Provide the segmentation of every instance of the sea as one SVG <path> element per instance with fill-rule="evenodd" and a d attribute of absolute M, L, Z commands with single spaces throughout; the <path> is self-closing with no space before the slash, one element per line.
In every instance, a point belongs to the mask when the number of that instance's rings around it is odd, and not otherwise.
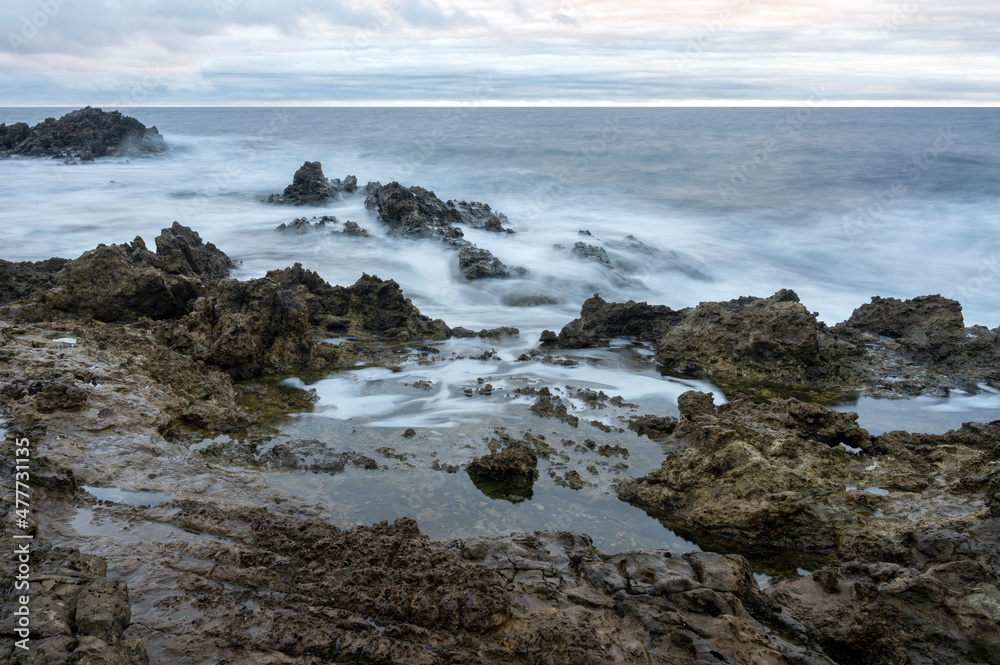
<path fill-rule="evenodd" d="M 791 288 L 820 319 L 833 325 L 874 296 L 906 298 L 935 293 L 961 301 L 967 325 L 1000 326 L 1000 109 L 832 108 L 128 108 L 121 111 L 159 129 L 170 149 L 161 155 L 106 158 L 88 163 L 16 158 L 0 160 L 0 258 L 17 261 L 77 256 L 98 244 L 152 239 L 175 220 L 192 228 L 241 263 L 233 276 L 249 279 L 298 262 L 334 284 L 351 285 L 364 273 L 395 280 L 424 314 L 471 329 L 517 326 L 521 336 L 506 340 L 455 340 L 438 344 L 435 363 L 420 359 L 395 370 L 363 367 L 310 381 L 290 376 L 286 385 L 317 390 L 319 405 L 292 424 L 318 437 L 316 422 L 386 433 L 413 426 L 421 436 L 451 441 L 454 463 L 469 461 L 464 445 L 482 450 L 481 433 L 501 420 L 515 430 L 525 401 L 501 397 L 516 381 L 600 390 L 639 405 L 644 412 L 676 413 L 676 396 L 691 388 L 713 390 L 720 402 L 727 397 L 714 386 L 660 375 L 649 347 L 618 339 L 609 348 L 574 352 L 575 365 L 514 362 L 535 347 L 541 330 L 557 330 L 579 315 L 582 302 L 595 293 L 610 301 L 637 300 L 676 308 Z M 448 200 L 480 201 L 505 215 L 514 234 L 501 235 L 467 228 L 466 237 L 507 263 L 528 270 L 522 279 L 469 281 L 459 273 L 455 254 L 436 241 L 394 239 L 365 207 L 363 194 L 316 207 L 286 207 L 262 202 L 269 194 L 281 192 L 304 161 L 320 161 L 327 177 L 419 185 Z M 984 384 L 979 390 L 893 401 L 865 399 L 837 407 L 859 412 L 861 423 L 875 433 L 892 429 L 943 432 L 966 421 L 1000 419 L 1000 392 Z M 425 521 L 436 536 L 552 525 L 551 505 L 579 506 L 587 491 L 559 489 L 537 520 L 517 517 L 475 530 L 467 516 L 475 490 L 449 514 L 442 501 L 423 500 Z M 282 223 L 325 215 L 360 223 L 373 237 L 359 238 L 330 233 L 290 234 L 274 230 Z M 394 516 L 413 499 L 399 496 L 341 517 L 346 524 Z M 69 108 L 0 108 L 0 122 L 37 122 L 69 112 Z M 323 480 L 275 476 L 274 483 L 308 485 L 319 503 L 348 500 Z M 636 527 L 630 536 L 597 538 L 608 549 L 665 542 Z M 603 498 L 594 510 L 621 522 L 609 485 L 597 483 Z M 579 242 L 605 250 L 608 262 L 591 260 L 572 250 Z M 497 389 L 489 401 L 467 397 L 482 377 Z M 651 469 L 663 458 L 654 446 L 645 465 Z M 433 389 L 415 393 L 411 385 L 424 379 Z M 350 491 L 364 492 L 363 474 Z M 420 485 L 411 474 L 401 487 Z M 572 409 L 587 409 L 566 394 Z M 536 500 L 509 504 L 519 510 Z"/>

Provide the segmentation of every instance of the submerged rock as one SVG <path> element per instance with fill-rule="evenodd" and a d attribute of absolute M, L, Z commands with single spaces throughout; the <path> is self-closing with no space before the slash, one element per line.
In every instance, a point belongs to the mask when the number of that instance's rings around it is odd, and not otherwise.
<path fill-rule="evenodd" d="M 29 129 L 27 124 L 19 123 L 9 126 L 0 123 L 0 156 L 15 155 L 34 157 L 51 157 L 90 160 L 104 156 L 146 154 L 162 152 L 167 149 L 166 143 L 159 134 L 155 126 L 148 128 L 142 123 L 117 111 L 106 112 L 88 106 L 62 116 L 59 120 L 49 118 Z"/>
<path fill-rule="evenodd" d="M 321 205 L 331 199 L 336 199 L 345 194 L 353 194 L 358 190 L 357 177 L 349 175 L 342 181 L 338 179 L 329 179 L 323 174 L 321 162 L 307 162 L 294 173 L 292 184 L 286 187 L 281 194 L 272 194 L 265 201 L 269 203 L 300 206 L 305 205 Z"/>

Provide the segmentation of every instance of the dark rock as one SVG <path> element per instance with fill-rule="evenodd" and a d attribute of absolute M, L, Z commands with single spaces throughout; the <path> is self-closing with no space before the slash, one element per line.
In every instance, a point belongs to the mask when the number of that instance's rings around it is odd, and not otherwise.
<path fill-rule="evenodd" d="M 482 329 L 477 333 L 478 337 L 485 339 L 495 339 L 504 337 L 519 336 L 519 328 L 505 326 L 492 329 Z"/>
<path fill-rule="evenodd" d="M 331 286 L 314 272 L 302 268 L 301 264 L 295 264 L 292 268 L 269 272 L 268 276 L 285 290 L 300 293 L 308 309 L 309 324 L 326 334 L 353 335 L 372 333 L 395 339 L 447 339 L 451 331 L 442 320 L 432 320 L 421 313 L 403 293 L 397 282 L 380 280 L 377 276 L 364 275 L 351 287 Z"/>
<path fill-rule="evenodd" d="M 300 217 L 289 223 L 281 223 L 275 230 L 281 232 L 293 233 L 296 235 L 304 235 L 325 227 L 325 222 L 319 222 L 314 225 L 313 223 L 304 217 Z"/>
<path fill-rule="evenodd" d="M 459 255 L 459 268 L 469 280 L 507 278 L 518 276 L 522 276 L 526 273 L 523 268 L 509 268 L 487 250 L 472 246 L 463 248 Z"/>
<path fill-rule="evenodd" d="M 178 318 L 190 311 L 191 303 L 206 291 L 202 280 L 186 275 L 170 275 L 144 261 L 149 255 L 139 238 L 130 245 L 100 246 L 67 263 L 58 277 L 57 286 L 46 295 L 46 304 L 51 308 L 104 321 L 133 321 L 141 317 L 156 319 Z"/>
<path fill-rule="evenodd" d="M 305 205 L 322 205 L 330 199 L 335 199 L 343 195 L 356 193 L 357 187 L 357 180 L 355 176 L 348 176 L 342 181 L 338 179 L 329 179 L 323 174 L 321 162 L 307 162 L 294 173 L 292 184 L 286 187 L 281 194 L 272 194 L 265 201 L 271 203 L 300 206 Z"/>
<path fill-rule="evenodd" d="M 46 296 L 46 304 L 54 309 L 94 318 L 101 321 L 132 321 L 144 316 L 153 319 L 179 318 L 188 312 L 194 299 L 204 294 L 207 287 L 229 274 L 232 264 L 230 258 L 210 243 L 204 244 L 196 232 L 175 222 L 171 228 L 163 230 L 156 240 L 156 254 L 149 252 L 140 237 L 129 244 L 101 246 L 63 264 L 62 270 L 55 278 L 55 286 Z"/>
<path fill-rule="evenodd" d="M 672 434 L 678 422 L 677 418 L 668 416 L 662 417 L 647 414 L 647 415 L 633 417 L 628 422 L 628 428 L 640 436 L 644 435 L 653 440 L 662 439 Z"/>
<path fill-rule="evenodd" d="M 346 221 L 344 227 L 343 234 L 348 236 L 363 237 L 371 237 L 368 231 L 353 221 Z"/>
<path fill-rule="evenodd" d="M 542 344 L 551 344 L 557 341 L 558 337 L 556 333 L 550 330 L 543 330 L 538 341 Z"/>
<path fill-rule="evenodd" d="M 303 296 L 267 278 L 246 281 L 226 280 L 218 283 L 211 294 L 198 300 L 189 314 L 179 321 L 177 326 L 163 331 L 161 336 L 171 347 L 194 358 L 223 368 L 235 378 L 244 379 L 277 372 L 304 365 L 310 360 L 312 348 L 309 309 Z"/>
<path fill-rule="evenodd" d="M 526 484 L 531 485 L 538 477 L 538 458 L 536 452 L 523 442 L 515 439 L 509 439 L 503 450 L 476 458 L 470 463 L 467 469 L 470 475 L 499 481 Z"/>
<path fill-rule="evenodd" d="M 819 570 L 811 577 L 780 584 L 766 591 L 766 595 L 779 603 L 783 611 L 775 617 L 778 625 L 793 637 L 822 647 L 825 652 L 839 663 L 997 663 L 996 646 L 1000 641 L 996 607 L 1000 597 L 996 585 L 1000 581 L 995 570 L 974 561 L 942 564 L 923 572 L 890 565 L 849 562 L 840 565 L 835 576 Z"/>
<path fill-rule="evenodd" d="M 576 470 L 567 471 L 564 476 L 556 474 L 554 470 L 550 470 L 549 473 L 556 485 L 569 488 L 575 490 L 579 490 L 589 486 L 595 486 L 595 483 L 584 480 Z"/>
<path fill-rule="evenodd" d="M 499 233 L 514 234 L 513 230 L 503 227 L 508 221 L 505 215 L 494 213 L 489 205 L 476 202 L 463 202 L 448 201 L 445 205 L 457 214 L 456 223 L 465 224 L 474 228 Z"/>
<path fill-rule="evenodd" d="M 857 386 L 859 379 L 853 371 L 840 370 L 862 351 L 854 344 L 843 344 L 799 302 L 795 292 L 784 290 L 768 298 L 746 297 L 723 303 L 703 303 L 689 311 L 685 310 L 681 320 L 664 331 L 657 343 L 656 359 L 669 370 L 719 381 L 777 385 L 821 390 Z"/>
<path fill-rule="evenodd" d="M 64 157 L 72 159 L 90 160 L 106 156 L 148 154 L 162 152 L 168 148 L 155 127 L 148 128 L 142 123 L 117 111 L 106 112 L 88 106 L 62 116 L 59 120 L 49 118 L 30 129 L 24 122 L 8 127 L 0 123 L 0 155 L 18 155 L 34 157 Z"/>
<path fill-rule="evenodd" d="M 496 230 L 502 219 L 494 215 L 487 205 L 475 203 L 444 203 L 432 192 L 419 187 L 405 188 L 396 181 L 371 191 L 365 202 L 366 207 L 376 213 L 381 221 L 388 225 L 390 236 L 409 238 L 435 238 L 460 251 L 459 267 L 468 279 L 503 278 L 525 274 L 524 268 L 508 267 L 493 256 L 491 252 L 477 247 L 463 238 L 464 234 L 456 224 L 468 224 L 475 227 Z"/>
<path fill-rule="evenodd" d="M 620 336 L 627 336 L 646 341 L 654 341 L 660 338 L 666 330 L 680 321 L 684 315 L 665 306 L 651 306 L 644 302 L 608 303 L 596 294 L 591 298 L 587 299 L 582 306 L 581 317 L 567 324 L 558 335 L 555 345 L 561 348 L 578 348 L 606 344 L 607 339 Z"/>
<path fill-rule="evenodd" d="M 405 438 L 413 438 L 416 434 L 415 430 L 412 428 L 408 428 L 403 432 L 402 436 Z"/>
<path fill-rule="evenodd" d="M 202 279 L 207 285 L 228 277 L 234 265 L 232 260 L 212 243 L 204 243 L 197 232 L 175 221 L 169 229 L 163 229 L 155 240 L 156 254 L 146 257 L 149 263 L 169 274 L 194 276 Z"/>
<path fill-rule="evenodd" d="M 68 259 L 52 258 L 43 261 L 33 262 L 24 262 L 14 263 L 0 259 L 0 305 L 22 300 L 36 299 L 55 285 L 56 275 L 66 265 Z"/>

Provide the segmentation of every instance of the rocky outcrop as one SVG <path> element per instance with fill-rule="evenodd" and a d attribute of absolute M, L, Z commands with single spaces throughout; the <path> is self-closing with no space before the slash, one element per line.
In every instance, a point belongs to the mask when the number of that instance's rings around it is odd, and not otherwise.
<path fill-rule="evenodd" d="M 508 438 L 502 450 L 475 458 L 468 466 L 468 474 L 497 481 L 531 485 L 538 477 L 538 457 L 536 453 L 531 447 L 520 440 Z"/>
<path fill-rule="evenodd" d="M 971 560 L 934 564 L 923 571 L 895 564 L 848 562 L 817 571 L 811 576 L 777 586 L 766 594 L 781 606 L 782 612 L 775 615 L 774 622 L 787 634 L 804 644 L 815 645 L 839 663 L 902 665 L 910 663 L 1000 663 L 995 648 L 1000 641 L 1000 594 L 996 569 Z"/>
<path fill-rule="evenodd" d="M 459 224 L 496 232 L 513 233 L 502 225 L 506 218 L 493 213 L 488 205 L 453 201 L 443 202 L 432 192 L 419 187 L 405 188 L 396 181 L 376 188 L 366 198 L 366 207 L 376 213 L 381 221 L 388 225 L 390 236 L 414 239 L 429 238 L 438 239 L 450 247 L 459 251 L 459 269 L 467 279 L 506 278 L 524 275 L 524 268 L 506 266 L 489 251 L 476 246 L 464 238 Z"/>
<path fill-rule="evenodd" d="M 49 118 L 29 129 L 25 122 L 8 126 L 0 124 L 0 156 L 13 155 L 78 159 L 86 161 L 106 156 L 150 154 L 164 151 L 168 148 L 155 126 L 148 128 L 142 123 L 117 111 L 106 112 L 88 106 L 65 115 L 58 120 Z"/>
<path fill-rule="evenodd" d="M 541 341 L 562 348 L 579 348 L 604 345 L 612 338 L 626 336 L 645 341 L 656 341 L 672 326 L 677 324 L 682 318 L 682 314 L 662 305 L 649 305 L 645 302 L 608 303 L 597 294 L 583 303 L 580 317 L 566 325 L 556 337 L 551 331 L 543 332 Z"/>
<path fill-rule="evenodd" d="M 342 181 L 338 179 L 329 179 L 323 175 L 321 162 L 306 162 L 294 174 L 292 184 L 286 187 L 281 194 L 272 194 L 265 201 L 269 203 L 299 206 L 308 205 L 321 205 L 330 200 L 335 200 L 344 195 L 354 194 L 358 190 L 357 177 L 349 175 Z"/>
<path fill-rule="evenodd" d="M 859 308 L 849 320 L 829 328 L 803 306 L 793 291 L 783 290 L 767 298 L 745 297 L 726 302 L 704 302 L 695 307 L 676 311 L 643 303 L 607 303 L 596 295 L 584 302 L 580 317 L 566 325 L 559 334 L 544 330 L 541 343 L 567 349 L 606 344 L 609 338 L 621 336 L 656 342 L 656 359 L 668 373 L 709 380 L 730 392 L 749 392 L 767 397 L 791 394 L 806 395 L 812 400 L 829 401 L 865 387 L 874 394 L 912 394 L 949 388 L 974 389 L 981 382 L 1000 384 L 1000 328 L 991 331 L 982 326 L 964 327 L 959 302 L 931 295 L 906 301 L 878 298 Z"/>
<path fill-rule="evenodd" d="M 276 227 L 276 231 L 283 233 L 289 233 L 297 235 L 303 235 L 323 231 L 357 237 L 370 237 L 369 232 L 353 221 L 346 221 L 341 229 L 335 228 L 339 221 L 335 216 L 324 215 L 317 220 L 313 217 L 314 222 L 304 217 L 297 218 L 289 223 L 283 223 Z"/>
<path fill-rule="evenodd" d="M 53 258 L 42 261 L 34 262 L 13 262 L 0 260 L 0 305 L 27 299 L 35 299 L 55 285 L 56 274 L 63 269 L 68 260 L 59 258 Z"/>
<path fill-rule="evenodd" d="M 858 386 L 861 381 L 857 369 L 845 366 L 863 350 L 838 339 L 802 305 L 794 291 L 783 290 L 768 298 L 746 297 L 724 303 L 714 302 L 703 303 L 690 310 L 685 310 L 680 321 L 670 327 L 657 339 L 656 360 L 669 370 L 688 375 L 699 376 L 726 383 L 766 384 L 807 389 L 846 389 Z"/>
<path fill-rule="evenodd" d="M 98 663 L 112 663 L 124 665 L 148 665 L 149 661 L 143 641 L 122 637 L 131 622 L 128 587 L 124 578 L 107 576 L 107 564 L 100 557 L 64 549 L 46 549 L 41 552 L 32 542 L 30 559 L 32 566 L 28 627 L 27 633 L 16 634 L 20 593 L 7 593 L 0 605 L 4 620 L 0 627 L 4 639 L 0 647 L 0 659 L 11 665 L 30 665 L 59 662 Z M 25 542 L 5 538 L 7 551 L 14 551 Z M 14 580 L 16 566 L 12 566 L 7 577 Z M 16 644 L 25 636 L 24 650 Z"/>
<path fill-rule="evenodd" d="M 277 372 L 308 364 L 312 350 L 312 339 L 307 306 L 300 294 L 284 289 L 268 277 L 246 281 L 226 280 L 218 284 L 208 296 L 198 299 L 191 312 L 172 326 L 162 329 L 160 337 L 169 347 L 195 359 L 222 368 L 238 380 Z"/>
<path fill-rule="evenodd" d="M 178 318 L 190 311 L 193 301 L 205 293 L 208 287 L 228 275 L 233 263 L 227 256 L 210 243 L 204 244 L 196 232 L 175 222 L 171 229 L 164 229 L 156 239 L 156 253 L 150 252 L 141 237 L 128 244 L 101 246 L 65 263 L 61 271 L 53 280 L 55 287 L 46 294 L 45 301 L 49 308 L 106 322 L 119 321 L 133 321 L 139 318 L 164 319 Z"/>
<path fill-rule="evenodd" d="M 943 529 L 953 530 L 951 550 L 970 548 L 971 536 L 960 536 L 990 517 L 995 500 L 994 460 L 1000 459 L 996 442 L 1000 421 L 987 426 L 967 426 L 944 435 L 887 434 L 874 437 L 857 425 L 855 413 L 843 413 L 792 399 L 762 405 L 742 398 L 716 407 L 709 393 L 687 392 L 679 398 L 680 419 L 669 439 L 678 446 L 660 468 L 640 479 L 622 482 L 618 488 L 619 498 L 646 506 L 673 523 L 685 524 L 702 533 L 760 547 L 835 554 L 843 560 L 862 559 L 916 565 L 928 558 L 914 551 L 930 547 L 916 544 Z M 958 517 L 942 521 L 942 514 Z"/>
<path fill-rule="evenodd" d="M 443 320 L 433 320 L 421 314 L 393 280 L 382 280 L 375 276 L 364 275 L 351 287 L 331 286 L 315 273 L 296 263 L 293 267 L 269 272 L 267 276 L 284 290 L 301 295 L 308 310 L 308 323 L 324 335 L 346 335 L 375 334 L 394 339 L 447 339 L 450 335 L 450 330 Z"/>

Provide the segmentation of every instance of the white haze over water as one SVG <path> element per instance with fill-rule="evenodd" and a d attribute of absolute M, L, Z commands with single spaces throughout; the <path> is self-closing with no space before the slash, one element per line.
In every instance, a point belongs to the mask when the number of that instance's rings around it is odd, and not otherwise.
<path fill-rule="evenodd" d="M 825 321 L 836 323 L 873 295 L 907 298 L 936 292 L 962 301 L 967 323 L 1000 326 L 1000 111 L 989 109 L 816 109 L 797 125 L 791 109 L 135 109 L 128 112 L 161 131 L 173 150 L 164 156 L 66 166 L 57 160 L 0 160 L 0 256 L 12 261 L 75 256 L 101 242 L 126 242 L 140 234 L 150 245 L 160 229 L 177 219 L 243 263 L 241 277 L 251 277 L 299 261 L 333 283 L 351 284 L 364 272 L 396 280 L 424 313 L 473 328 L 513 324 L 529 331 L 560 327 L 576 315 L 583 300 L 597 291 L 608 300 L 636 299 L 679 307 L 790 288 Z M 326 175 L 424 186 L 446 199 L 479 200 L 506 214 L 518 233 L 510 238 L 469 230 L 467 236 L 506 262 L 529 268 L 528 279 L 468 284 L 459 277 L 455 255 L 435 242 L 278 235 L 273 228 L 296 217 L 328 214 L 358 222 L 376 237 L 385 235 L 358 197 L 319 208 L 265 206 L 259 199 L 281 190 L 304 160 L 321 160 Z M 620 270 L 611 271 L 563 250 L 580 241 L 605 247 Z M 0 121 L 39 121 L 66 109 L 0 109 Z M 563 302 L 537 307 L 509 307 L 504 299 L 540 294 Z M 650 248 L 644 252 L 624 239 L 630 234 Z"/>

